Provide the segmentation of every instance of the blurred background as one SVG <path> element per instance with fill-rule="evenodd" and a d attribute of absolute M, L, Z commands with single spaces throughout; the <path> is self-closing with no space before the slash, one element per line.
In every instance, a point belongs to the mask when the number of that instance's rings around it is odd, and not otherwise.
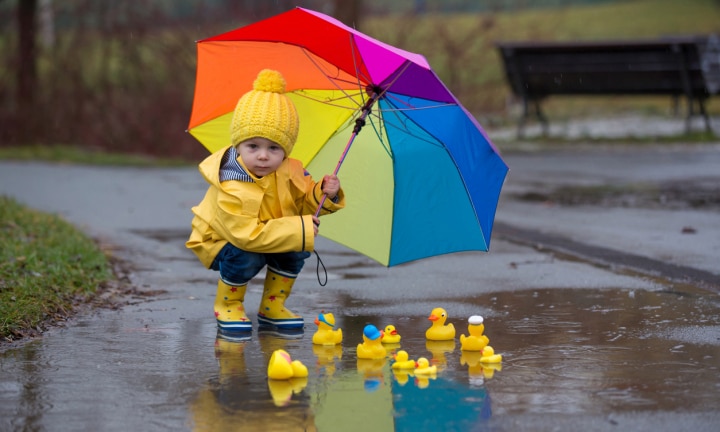
<path fill-rule="evenodd" d="M 720 0 L 395 0 L 391 2 L 383 0 L 157 0 L 113 2 L 99 0 L 0 0 L 0 146 L 74 146 L 86 149 L 197 160 L 208 152 L 185 131 L 191 110 L 195 76 L 195 42 L 299 6 L 326 13 L 379 40 L 425 56 L 450 89 L 486 128 L 513 125 L 521 110 L 505 80 L 502 63 L 494 44 L 500 41 L 553 41 L 625 39 L 714 34 L 720 33 Z M 556 116 L 591 116 L 606 112 L 620 113 L 625 111 L 670 115 L 671 101 L 666 97 L 627 97 L 559 98 L 549 99 L 546 110 Z M 720 112 L 719 103 L 711 98 L 707 107 L 712 116 Z"/>

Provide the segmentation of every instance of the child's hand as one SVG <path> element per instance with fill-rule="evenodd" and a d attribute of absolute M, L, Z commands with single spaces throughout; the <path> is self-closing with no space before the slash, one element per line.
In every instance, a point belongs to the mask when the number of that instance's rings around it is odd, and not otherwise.
<path fill-rule="evenodd" d="M 313 215 L 312 218 L 313 222 L 314 236 L 316 237 L 318 235 L 320 222 L 318 217 Z"/>
<path fill-rule="evenodd" d="M 325 195 L 330 199 L 334 199 L 337 195 L 340 189 L 340 181 L 336 175 L 326 175 L 323 179 L 322 186 L 322 190 Z"/>

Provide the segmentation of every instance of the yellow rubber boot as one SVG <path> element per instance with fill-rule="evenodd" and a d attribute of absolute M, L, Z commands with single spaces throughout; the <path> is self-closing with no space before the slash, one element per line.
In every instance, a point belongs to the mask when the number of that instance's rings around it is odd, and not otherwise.
<path fill-rule="evenodd" d="M 225 283 L 221 280 L 218 280 L 218 284 L 214 307 L 215 315 L 219 329 L 224 332 L 247 332 L 252 330 L 252 324 L 245 312 L 243 303 L 247 287 L 247 284 L 239 286 L 232 286 Z"/>
<path fill-rule="evenodd" d="M 304 324 L 302 317 L 294 313 L 285 307 L 285 302 L 291 293 L 295 278 L 281 275 L 269 269 L 268 268 L 265 281 L 263 293 L 258 314 L 258 321 L 260 325 L 272 326 L 282 329 L 293 329 L 302 328 Z"/>

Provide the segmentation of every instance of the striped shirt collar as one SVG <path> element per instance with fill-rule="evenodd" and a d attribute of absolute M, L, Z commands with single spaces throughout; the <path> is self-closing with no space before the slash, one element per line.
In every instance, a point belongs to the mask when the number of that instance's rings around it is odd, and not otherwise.
<path fill-rule="evenodd" d="M 223 156 L 221 161 L 219 175 L 219 181 L 222 182 L 231 180 L 235 180 L 252 183 L 254 180 L 240 164 L 237 160 L 238 154 L 235 146 L 230 146 Z"/>

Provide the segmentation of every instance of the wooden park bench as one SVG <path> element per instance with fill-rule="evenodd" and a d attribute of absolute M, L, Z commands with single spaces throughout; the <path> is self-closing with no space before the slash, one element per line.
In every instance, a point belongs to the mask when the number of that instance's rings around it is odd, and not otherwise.
<path fill-rule="evenodd" d="M 496 44 L 503 60 L 506 77 L 515 96 L 522 98 L 523 112 L 518 127 L 518 136 L 522 137 L 525 125 L 531 114 L 531 109 L 542 125 L 544 135 L 548 130 L 548 121 L 540 106 L 542 100 L 553 95 L 667 95 L 672 97 L 676 106 L 679 98 L 684 96 L 687 101 L 686 131 L 690 131 L 691 120 L 694 115 L 696 104 L 705 122 L 706 131 L 711 132 L 711 125 L 705 107 L 706 100 L 720 91 L 720 39 L 716 36 L 692 36 L 644 40 L 627 40 L 592 42 L 503 42 Z"/>

